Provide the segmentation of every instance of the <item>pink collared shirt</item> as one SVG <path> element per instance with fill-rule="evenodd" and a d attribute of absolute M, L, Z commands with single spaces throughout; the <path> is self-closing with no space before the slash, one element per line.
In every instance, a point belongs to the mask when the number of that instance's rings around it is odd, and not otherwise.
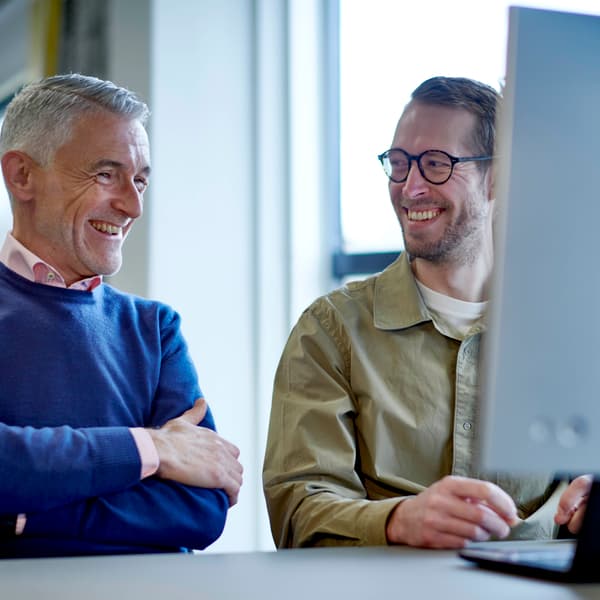
<path fill-rule="evenodd" d="M 97 275 L 83 279 L 67 286 L 64 279 L 57 270 L 34 254 L 8 233 L 0 252 L 0 262 L 19 275 L 31 281 L 42 284 L 84 291 L 91 291 L 102 283 L 102 275 Z"/>
<path fill-rule="evenodd" d="M 97 275 L 83 279 L 67 286 L 64 279 L 57 270 L 30 251 L 9 233 L 0 251 L 0 262 L 20 276 L 36 283 L 82 291 L 91 291 L 102 283 L 102 275 Z M 154 474 L 159 468 L 159 456 L 150 434 L 142 427 L 129 428 L 140 456 L 141 466 L 141 479 L 145 478 Z M 16 535 L 22 534 L 26 521 L 25 515 L 19 514 L 17 520 Z"/>

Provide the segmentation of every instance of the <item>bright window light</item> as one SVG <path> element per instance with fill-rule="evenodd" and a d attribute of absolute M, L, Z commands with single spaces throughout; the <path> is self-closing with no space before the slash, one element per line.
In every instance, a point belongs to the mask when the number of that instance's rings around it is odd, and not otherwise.
<path fill-rule="evenodd" d="M 425 79 L 433 75 L 464 76 L 480 80 L 498 89 L 504 77 L 508 16 L 509 0 L 431 0 L 427 2 L 400 2 L 396 0 L 340 0 L 340 128 L 341 222 L 344 251 L 349 253 L 397 250 L 402 248 L 401 232 L 389 201 L 387 182 L 376 156 L 390 146 L 396 124 L 412 90 Z M 600 15 L 600 3 L 596 0 L 530 0 L 522 4 L 530 7 Z"/>

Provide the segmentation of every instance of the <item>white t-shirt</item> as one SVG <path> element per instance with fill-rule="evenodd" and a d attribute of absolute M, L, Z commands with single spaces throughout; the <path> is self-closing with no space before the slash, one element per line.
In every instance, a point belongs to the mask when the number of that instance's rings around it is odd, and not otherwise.
<path fill-rule="evenodd" d="M 462 341 L 475 324 L 482 318 L 488 303 L 487 301 L 479 302 L 469 302 L 456 299 L 430 289 L 417 280 L 417 285 L 423 300 L 431 316 L 436 329 L 446 336 Z"/>

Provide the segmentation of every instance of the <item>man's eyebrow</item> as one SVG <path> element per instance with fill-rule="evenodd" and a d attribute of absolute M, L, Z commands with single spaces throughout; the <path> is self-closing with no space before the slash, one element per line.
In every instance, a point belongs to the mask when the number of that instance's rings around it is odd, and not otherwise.
<path fill-rule="evenodd" d="M 111 159 L 100 159 L 91 165 L 91 170 L 95 171 L 99 169 L 106 168 L 124 169 L 125 167 L 124 163 Z M 146 176 L 149 176 L 151 171 L 151 166 L 147 165 L 141 169 L 141 173 Z"/>

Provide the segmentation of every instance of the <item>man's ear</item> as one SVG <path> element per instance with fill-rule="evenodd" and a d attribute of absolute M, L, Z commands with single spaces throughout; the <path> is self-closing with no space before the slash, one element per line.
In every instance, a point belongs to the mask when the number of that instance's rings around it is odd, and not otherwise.
<path fill-rule="evenodd" d="M 7 189 L 14 199 L 20 201 L 29 201 L 33 198 L 34 194 L 33 168 L 35 164 L 32 158 L 27 154 L 20 151 L 12 150 L 7 152 L 2 156 L 1 162 L 2 171 Z"/>

